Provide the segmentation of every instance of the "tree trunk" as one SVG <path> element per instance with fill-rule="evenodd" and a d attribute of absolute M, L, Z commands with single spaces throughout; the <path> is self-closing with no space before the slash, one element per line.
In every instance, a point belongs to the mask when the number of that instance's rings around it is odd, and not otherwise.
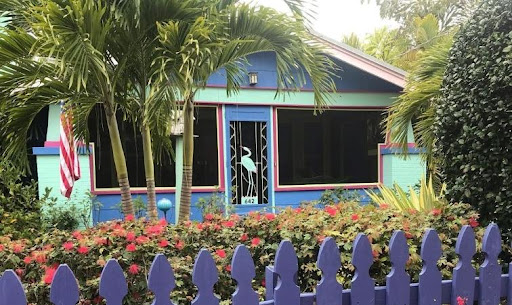
<path fill-rule="evenodd" d="M 152 152 L 151 139 L 151 134 L 149 128 L 146 124 L 143 124 L 141 132 L 142 134 L 143 151 L 145 171 L 146 182 L 147 192 L 147 212 L 150 220 L 158 220 L 158 215 L 156 203 L 155 181 L 154 172 L 154 164 Z"/>
<path fill-rule="evenodd" d="M 183 172 L 181 193 L 179 215 L 179 222 L 187 221 L 190 217 L 191 196 L 193 165 L 193 160 L 194 146 L 193 139 L 194 129 L 193 120 L 194 106 L 191 96 L 185 96 L 185 100 L 183 113 L 184 119 L 183 144 Z"/>
<path fill-rule="evenodd" d="M 105 103 L 105 109 L 107 124 L 109 132 L 116 171 L 121 193 L 122 211 L 124 215 L 134 215 L 134 209 L 130 190 L 130 186 L 128 178 L 128 173 L 125 156 L 121 142 L 118 126 L 114 111 L 112 111 Z"/>

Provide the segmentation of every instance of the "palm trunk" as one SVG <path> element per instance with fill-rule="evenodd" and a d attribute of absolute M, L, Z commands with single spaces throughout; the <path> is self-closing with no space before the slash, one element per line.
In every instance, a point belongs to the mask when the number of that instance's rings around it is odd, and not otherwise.
<path fill-rule="evenodd" d="M 154 172 L 154 164 L 152 152 L 151 139 L 151 134 L 149 128 L 146 124 L 143 124 L 142 129 L 142 137 L 143 149 L 145 172 L 147 192 L 147 209 L 148 215 L 150 220 L 158 220 L 158 215 L 156 203 L 155 181 Z"/>
<path fill-rule="evenodd" d="M 124 215 L 134 215 L 134 209 L 132 201 L 129 182 L 125 156 L 121 142 L 118 126 L 114 111 L 112 111 L 105 103 L 105 109 L 107 124 L 109 131 L 113 155 L 118 181 L 120 187 L 122 206 L 122 211 Z"/>
<path fill-rule="evenodd" d="M 192 96 L 185 96 L 185 100 L 183 113 L 184 119 L 183 144 L 183 173 L 180 203 L 179 218 L 179 222 L 187 221 L 190 217 L 191 196 L 193 165 L 193 157 L 194 149 L 193 136 L 194 130 L 193 119 L 194 107 L 192 99 Z"/>

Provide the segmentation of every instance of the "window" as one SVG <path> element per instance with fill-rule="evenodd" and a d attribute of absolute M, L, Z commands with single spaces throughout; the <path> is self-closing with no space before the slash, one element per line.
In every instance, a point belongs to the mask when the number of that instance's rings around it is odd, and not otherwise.
<path fill-rule="evenodd" d="M 279 185 L 335 184 L 342 183 L 370 183 L 378 181 L 378 155 L 377 151 L 378 143 L 384 142 L 384 137 L 380 126 L 383 113 L 379 111 L 346 111 L 330 110 L 315 116 L 311 110 L 283 109 L 278 109 L 278 137 Z"/>
<path fill-rule="evenodd" d="M 198 137 L 194 138 L 194 144 L 193 186 L 214 186 L 219 184 L 218 165 L 217 120 L 217 107 L 196 107 L 194 133 Z M 117 177 L 113 160 L 109 135 L 103 110 L 98 106 L 93 111 L 89 119 L 90 142 L 94 142 L 96 188 L 118 188 Z M 131 187 L 146 187 L 141 135 L 132 122 L 124 119 L 120 112 L 117 117 L 122 143 L 124 149 L 128 170 L 129 180 Z M 156 187 L 174 187 L 176 183 L 174 161 L 165 155 L 159 164 L 155 164 L 155 181 Z M 175 139 L 172 139 L 173 149 L 175 146 Z"/>

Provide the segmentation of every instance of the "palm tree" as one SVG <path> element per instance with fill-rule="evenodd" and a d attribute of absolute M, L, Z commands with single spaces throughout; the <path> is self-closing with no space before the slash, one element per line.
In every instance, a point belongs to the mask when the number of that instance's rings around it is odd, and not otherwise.
<path fill-rule="evenodd" d="M 192 179 L 193 149 L 193 118 L 195 93 L 206 85 L 207 79 L 216 71 L 224 67 L 227 80 L 227 94 L 237 91 L 247 74 L 244 65 L 246 56 L 257 52 L 270 51 L 276 53 L 278 82 L 278 93 L 287 88 L 299 88 L 305 83 L 305 73 L 309 74 L 314 88 L 315 105 L 325 106 L 328 96 L 328 91 L 334 89 L 334 84 L 331 78 L 332 62 L 322 54 L 320 46 L 315 43 L 310 34 L 306 31 L 302 22 L 265 7 L 255 8 L 245 4 L 218 1 L 218 5 L 189 23 L 172 21 L 160 24 L 158 29 L 162 46 L 162 54 L 159 59 L 161 68 L 160 79 L 161 83 L 178 84 L 183 100 L 184 125 L 183 180 L 180 202 L 179 221 L 189 220 Z"/>
<path fill-rule="evenodd" d="M 120 25 L 115 23 L 116 13 L 108 2 L 91 0 L 77 1 L 27 1 L 5 0 L 0 3 L 1 8 L 7 8 L 13 17 L 12 29 L 3 34 L 0 39 L 4 45 L 2 51 L 5 57 L 2 62 L 2 78 L 6 80 L 2 85 L 3 102 L 7 104 L 12 118 L 4 127 L 13 143 L 9 143 L 4 154 L 11 157 L 24 150 L 25 137 L 19 137 L 28 127 L 35 114 L 45 106 L 63 101 L 73 108 L 76 122 L 75 128 L 78 134 L 87 137 L 87 118 L 96 103 L 102 105 L 106 116 L 114 160 L 121 193 L 122 205 L 124 214 L 134 214 L 126 163 L 115 114 L 122 99 L 125 82 L 121 78 L 127 62 L 132 55 L 126 52 L 120 57 L 113 57 L 112 44 Z M 8 52 L 14 49 L 18 52 Z"/>

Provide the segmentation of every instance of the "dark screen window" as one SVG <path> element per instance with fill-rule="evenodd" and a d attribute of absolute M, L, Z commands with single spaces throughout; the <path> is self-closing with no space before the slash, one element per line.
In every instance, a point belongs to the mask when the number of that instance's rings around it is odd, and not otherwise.
<path fill-rule="evenodd" d="M 217 119 L 216 107 L 196 107 L 194 126 L 195 130 L 194 147 L 193 186 L 213 186 L 219 184 L 218 175 Z M 103 111 L 99 106 L 93 110 L 89 119 L 90 142 L 94 143 L 96 182 L 96 188 L 118 188 L 117 178 L 114 165 L 108 129 Z M 131 120 L 123 120 L 122 113 L 118 113 L 117 118 L 122 143 L 125 154 L 128 171 L 129 180 L 131 187 L 146 187 L 141 134 Z M 176 183 L 175 174 L 175 164 L 173 159 L 167 155 L 163 155 L 159 164 L 155 164 L 155 182 L 157 187 L 174 187 Z M 174 150 L 176 141 L 173 137 L 172 142 Z"/>
<path fill-rule="evenodd" d="M 284 109 L 278 109 L 278 135 L 279 181 L 280 185 L 326 184 L 349 183 L 369 183 L 378 181 L 378 156 L 377 151 L 378 143 L 384 143 L 384 137 L 380 126 L 383 115 L 381 111 L 344 111 L 330 110 L 315 116 L 311 110 Z"/>

